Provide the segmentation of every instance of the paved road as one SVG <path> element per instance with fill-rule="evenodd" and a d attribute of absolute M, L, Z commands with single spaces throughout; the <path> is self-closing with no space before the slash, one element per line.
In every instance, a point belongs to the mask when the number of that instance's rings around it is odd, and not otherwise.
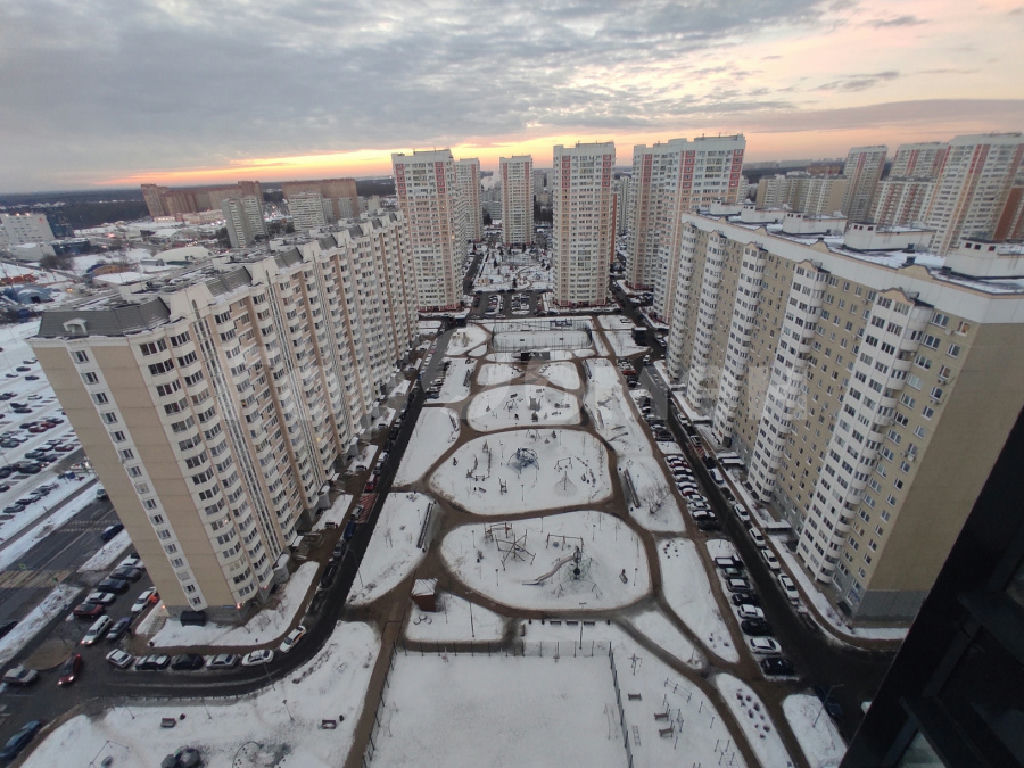
<path fill-rule="evenodd" d="M 784 650 L 807 682 L 828 687 L 837 686 L 831 695 L 843 706 L 844 717 L 839 725 L 844 736 L 849 740 L 862 718 L 860 703 L 873 697 L 892 659 L 893 653 L 881 651 L 866 651 L 833 643 L 811 620 L 801 616 L 782 593 L 755 546 L 708 474 L 675 418 L 675 410 L 660 377 L 646 365 L 640 374 L 640 384 L 651 392 L 653 408 L 672 430 L 698 475 L 726 533 L 736 546 L 755 585 L 767 618 Z"/>

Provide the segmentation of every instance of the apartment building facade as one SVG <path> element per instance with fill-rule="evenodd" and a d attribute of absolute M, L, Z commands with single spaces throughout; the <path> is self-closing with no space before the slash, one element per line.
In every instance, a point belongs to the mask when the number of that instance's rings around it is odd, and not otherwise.
<path fill-rule="evenodd" d="M 812 215 L 828 215 L 841 211 L 849 180 L 841 176 L 813 175 L 802 172 L 795 172 L 760 179 L 756 197 L 756 208 L 774 208 L 786 206 L 791 211 Z"/>
<path fill-rule="evenodd" d="M 925 215 L 926 225 L 935 232 L 931 248 L 942 255 L 954 247 L 964 238 L 993 239 L 1019 178 L 1024 171 L 1024 133 L 1009 133 L 963 135 L 952 139 L 944 156 Z"/>
<path fill-rule="evenodd" d="M 461 235 L 461 207 L 454 160 L 449 149 L 428 151 L 416 150 L 411 155 L 392 153 L 397 198 L 409 231 L 409 245 L 416 268 L 419 310 L 424 311 L 441 311 L 455 309 L 461 305 L 461 270 L 465 247 Z"/>
<path fill-rule="evenodd" d="M 739 200 L 745 139 L 738 133 L 734 136 L 671 140 L 651 146 L 637 145 L 634 149 L 629 243 L 627 251 L 626 280 L 629 287 L 654 291 L 654 314 L 663 319 L 671 316 L 673 295 L 666 287 L 675 283 L 673 255 L 680 246 L 680 222 L 683 214 L 717 203 L 734 206 Z"/>
<path fill-rule="evenodd" d="M 320 192 L 298 192 L 287 198 L 288 210 L 293 220 L 294 227 L 297 232 L 302 232 L 326 226 L 333 216 L 333 203 L 329 200 L 325 200 Z"/>
<path fill-rule="evenodd" d="M 480 163 L 478 158 L 462 158 L 456 164 L 456 181 L 458 188 L 458 196 L 460 228 L 460 242 L 471 241 L 480 241 L 483 237 L 483 227 L 482 210 L 480 196 Z"/>
<path fill-rule="evenodd" d="M 359 216 L 360 209 L 355 179 L 350 178 L 334 178 L 315 180 L 281 182 L 282 196 L 289 201 L 302 194 L 319 194 L 326 204 L 324 210 L 327 225 Z"/>
<path fill-rule="evenodd" d="M 900 619 L 912 617 L 933 581 L 1024 402 L 1024 392 L 1017 383 L 1024 374 L 1024 355 L 1006 355 L 1006 350 L 1024 348 L 1024 294 L 1014 281 L 962 277 L 985 256 L 946 260 L 951 273 L 940 270 L 941 261 L 892 251 L 864 253 L 769 235 L 765 230 L 686 214 L 684 221 L 668 347 L 668 370 L 692 410 L 706 420 L 709 438 L 745 458 L 747 487 L 797 532 L 797 558 L 836 604 L 858 619 Z"/>
<path fill-rule="evenodd" d="M 598 143 L 577 143 L 575 147 L 556 145 L 553 149 L 553 169 L 550 183 L 553 201 L 553 223 L 550 248 L 554 286 L 552 296 L 555 305 L 569 307 L 602 305 L 608 302 L 609 271 L 615 244 L 615 226 L 612 193 L 612 176 L 615 160 L 615 148 L 612 142 Z"/>
<path fill-rule="evenodd" d="M 843 168 L 843 176 L 847 179 L 848 183 L 842 206 L 842 213 L 852 222 L 864 222 L 869 220 L 877 184 L 881 177 L 886 162 L 886 146 L 852 147 Z"/>
<path fill-rule="evenodd" d="M 298 527 L 310 521 L 347 452 L 374 412 L 375 400 L 385 392 L 416 334 L 413 266 L 401 214 L 366 219 L 319 238 L 277 243 L 275 250 L 173 275 L 161 284 L 133 293 L 126 287 L 116 300 L 90 300 L 44 313 L 38 336 L 29 340 L 88 456 L 166 605 L 173 611 L 204 610 L 220 620 L 244 620 L 270 591 L 278 565 Z"/>
<path fill-rule="evenodd" d="M 533 172 L 533 161 L 530 155 L 499 158 L 499 177 L 501 181 L 503 241 L 506 247 L 531 245 L 534 239 Z"/>
<path fill-rule="evenodd" d="M 266 236 L 267 231 L 263 215 L 262 199 L 252 196 L 225 198 L 221 203 L 221 208 L 232 249 L 250 246 L 259 239 Z"/>
<path fill-rule="evenodd" d="M 0 240 L 5 247 L 22 245 L 30 243 L 46 243 L 54 239 L 54 234 L 46 214 L 34 213 L 18 213 L 14 214 L 2 213 L 0 217 Z"/>

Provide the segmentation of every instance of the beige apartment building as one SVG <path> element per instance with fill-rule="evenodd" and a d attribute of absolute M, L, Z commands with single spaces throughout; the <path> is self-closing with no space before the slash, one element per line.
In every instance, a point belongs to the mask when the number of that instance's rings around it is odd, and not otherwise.
<path fill-rule="evenodd" d="M 38 336 L 29 340 L 88 457 L 167 606 L 173 611 L 204 610 L 218 620 L 244 620 L 269 592 L 294 533 L 310 523 L 361 430 L 367 427 L 417 334 L 413 265 L 401 214 L 363 219 L 328 235 L 275 242 L 270 252 L 216 259 L 210 265 L 173 274 L 144 289 L 88 299 L 44 313 Z"/>
<path fill-rule="evenodd" d="M 483 237 L 483 226 L 482 209 L 480 197 L 480 163 L 478 158 L 462 158 L 455 164 L 456 178 L 458 189 L 461 229 L 460 242 L 471 241 L 480 241 Z"/>
<path fill-rule="evenodd" d="M 886 146 L 855 147 L 850 150 L 843 167 L 843 175 L 848 182 L 842 206 L 842 213 L 852 222 L 864 222 L 868 220 L 872 210 L 876 186 L 881 177 L 886 162 Z"/>
<path fill-rule="evenodd" d="M 418 303 L 421 312 L 433 312 L 459 308 L 462 302 L 462 261 L 465 245 L 461 238 L 462 229 L 460 196 L 455 176 L 455 162 L 449 149 L 417 150 L 410 155 L 397 152 L 390 156 L 395 169 L 395 191 L 409 231 L 409 245 L 416 268 Z"/>
<path fill-rule="evenodd" d="M 615 242 L 615 224 L 613 207 L 612 176 L 615 160 L 615 148 L 612 142 L 598 143 L 577 143 L 575 147 L 556 145 L 553 149 L 554 167 L 550 178 L 553 201 L 553 223 L 550 248 L 554 284 L 552 298 L 556 306 L 574 307 L 604 305 L 608 300 L 609 273 Z"/>
<path fill-rule="evenodd" d="M 671 282 L 671 254 L 679 249 L 679 223 L 681 215 L 716 203 L 731 205 L 738 203 L 745 141 L 741 134 L 723 137 L 702 137 L 691 140 L 675 139 L 649 147 L 641 145 L 634 146 L 629 244 L 627 252 L 626 281 L 631 288 L 655 291 L 654 315 L 667 318 L 671 312 L 671 296 L 667 304 L 661 303 L 666 294 L 664 285 Z"/>
<path fill-rule="evenodd" d="M 812 175 L 804 172 L 792 172 L 786 174 L 760 178 L 756 198 L 756 207 L 760 209 L 786 207 L 791 211 L 812 215 L 829 215 L 841 211 L 849 180 L 841 176 Z"/>
<path fill-rule="evenodd" d="M 533 161 L 530 155 L 499 158 L 499 177 L 501 181 L 503 241 L 507 247 L 514 245 L 526 246 L 532 244 L 534 240 L 533 171 Z"/>
<path fill-rule="evenodd" d="M 746 463 L 745 485 L 776 518 L 793 526 L 798 560 L 835 603 L 858 620 L 892 620 L 912 617 L 932 584 L 1024 402 L 1024 261 L 1019 253 L 967 243 L 945 259 L 904 249 L 929 240 L 931 232 L 878 230 L 872 225 L 851 224 L 847 234 L 856 251 L 836 237 L 814 241 L 769 234 L 766 229 L 686 214 L 683 221 L 668 349 L 669 374 L 717 448 L 736 451 Z"/>

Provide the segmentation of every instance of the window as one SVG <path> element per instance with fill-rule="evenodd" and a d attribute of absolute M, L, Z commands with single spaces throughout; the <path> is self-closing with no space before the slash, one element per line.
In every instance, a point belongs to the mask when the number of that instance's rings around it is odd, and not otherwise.
<path fill-rule="evenodd" d="M 943 395 L 943 389 L 940 387 L 934 387 L 931 391 L 930 395 L 932 399 L 936 401 L 940 401 Z"/>
<path fill-rule="evenodd" d="M 91 385 L 99 383 L 99 378 L 97 374 L 93 372 L 86 372 L 81 375 L 86 384 Z"/>
<path fill-rule="evenodd" d="M 74 358 L 75 362 L 80 363 L 85 363 L 89 362 L 89 358 L 88 354 L 84 351 L 76 351 L 74 354 Z"/>
<path fill-rule="evenodd" d="M 923 413 L 924 418 L 929 419 L 933 417 L 934 413 L 934 409 L 929 406 L 924 406 L 922 413 Z"/>
<path fill-rule="evenodd" d="M 156 510 L 158 507 L 158 502 L 154 499 L 150 498 L 145 501 L 145 505 L 146 509 L 151 510 Z M 154 516 L 154 522 L 162 522 L 162 520 L 155 519 L 160 516 Z"/>
<path fill-rule="evenodd" d="M 91 396 L 95 404 L 100 405 L 108 403 L 108 396 L 104 393 L 98 393 Z"/>
<path fill-rule="evenodd" d="M 137 478 L 142 476 L 142 469 L 138 466 L 135 465 L 128 467 L 128 474 L 133 478 Z"/>
<path fill-rule="evenodd" d="M 102 414 L 102 418 L 105 423 L 110 424 L 115 424 L 118 420 L 117 414 L 113 412 L 107 412 Z"/>
<path fill-rule="evenodd" d="M 166 350 L 166 345 L 163 339 L 159 339 L 155 342 L 146 343 L 139 346 L 142 355 L 147 356 Z"/>
<path fill-rule="evenodd" d="M 938 349 L 940 345 L 940 339 L 934 336 L 930 335 L 926 335 L 923 341 L 924 345 L 932 349 Z"/>
<path fill-rule="evenodd" d="M 123 449 L 120 451 L 121 461 L 129 461 L 135 458 L 133 449 L 129 448 L 127 449 Z"/>
<path fill-rule="evenodd" d="M 116 442 L 123 442 L 126 438 L 124 431 L 115 431 L 111 433 L 112 439 Z"/>
<path fill-rule="evenodd" d="M 956 357 L 960 354 L 961 346 L 957 344 L 950 344 L 948 352 L 948 355 L 952 357 Z"/>

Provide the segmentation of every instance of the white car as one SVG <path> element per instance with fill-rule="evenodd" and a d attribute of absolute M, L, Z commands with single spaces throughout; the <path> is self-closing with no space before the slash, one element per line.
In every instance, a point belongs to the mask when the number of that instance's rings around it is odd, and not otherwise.
<path fill-rule="evenodd" d="M 268 663 L 272 661 L 274 656 L 273 650 L 265 649 L 267 650 L 256 650 L 246 654 L 241 661 L 241 666 L 255 666 Z"/>
<path fill-rule="evenodd" d="M 130 653 L 119 649 L 115 649 L 106 654 L 105 658 L 108 663 L 120 669 L 126 669 L 132 665 L 134 658 Z"/>
<path fill-rule="evenodd" d="M 109 616 L 102 616 L 94 622 L 80 642 L 82 645 L 89 646 L 94 644 L 104 636 L 113 622 Z"/>
<path fill-rule="evenodd" d="M 789 576 L 781 575 L 779 577 L 779 582 L 785 594 L 790 601 L 798 603 L 800 600 L 800 596 L 795 584 Z"/>
<path fill-rule="evenodd" d="M 737 611 L 740 617 L 744 619 L 764 619 L 764 614 L 761 608 L 750 604 L 744 603 L 739 606 Z"/>
<path fill-rule="evenodd" d="M 777 641 L 772 638 L 764 637 L 751 637 L 749 640 L 749 645 L 752 652 L 756 654 L 778 654 L 782 652 L 781 647 Z"/>
<path fill-rule="evenodd" d="M 154 601 L 153 596 L 158 594 L 155 587 L 150 587 L 139 594 L 130 611 L 134 614 L 142 612 L 149 606 L 158 602 L 158 595 Z"/>
<path fill-rule="evenodd" d="M 279 647 L 280 653 L 288 653 L 293 647 L 299 643 L 306 633 L 306 627 L 299 625 L 289 633 L 282 642 Z"/>
<path fill-rule="evenodd" d="M 109 605 L 115 601 L 117 597 L 116 593 L 102 592 L 94 592 L 89 594 L 85 600 L 85 602 L 94 603 L 105 605 Z"/>

